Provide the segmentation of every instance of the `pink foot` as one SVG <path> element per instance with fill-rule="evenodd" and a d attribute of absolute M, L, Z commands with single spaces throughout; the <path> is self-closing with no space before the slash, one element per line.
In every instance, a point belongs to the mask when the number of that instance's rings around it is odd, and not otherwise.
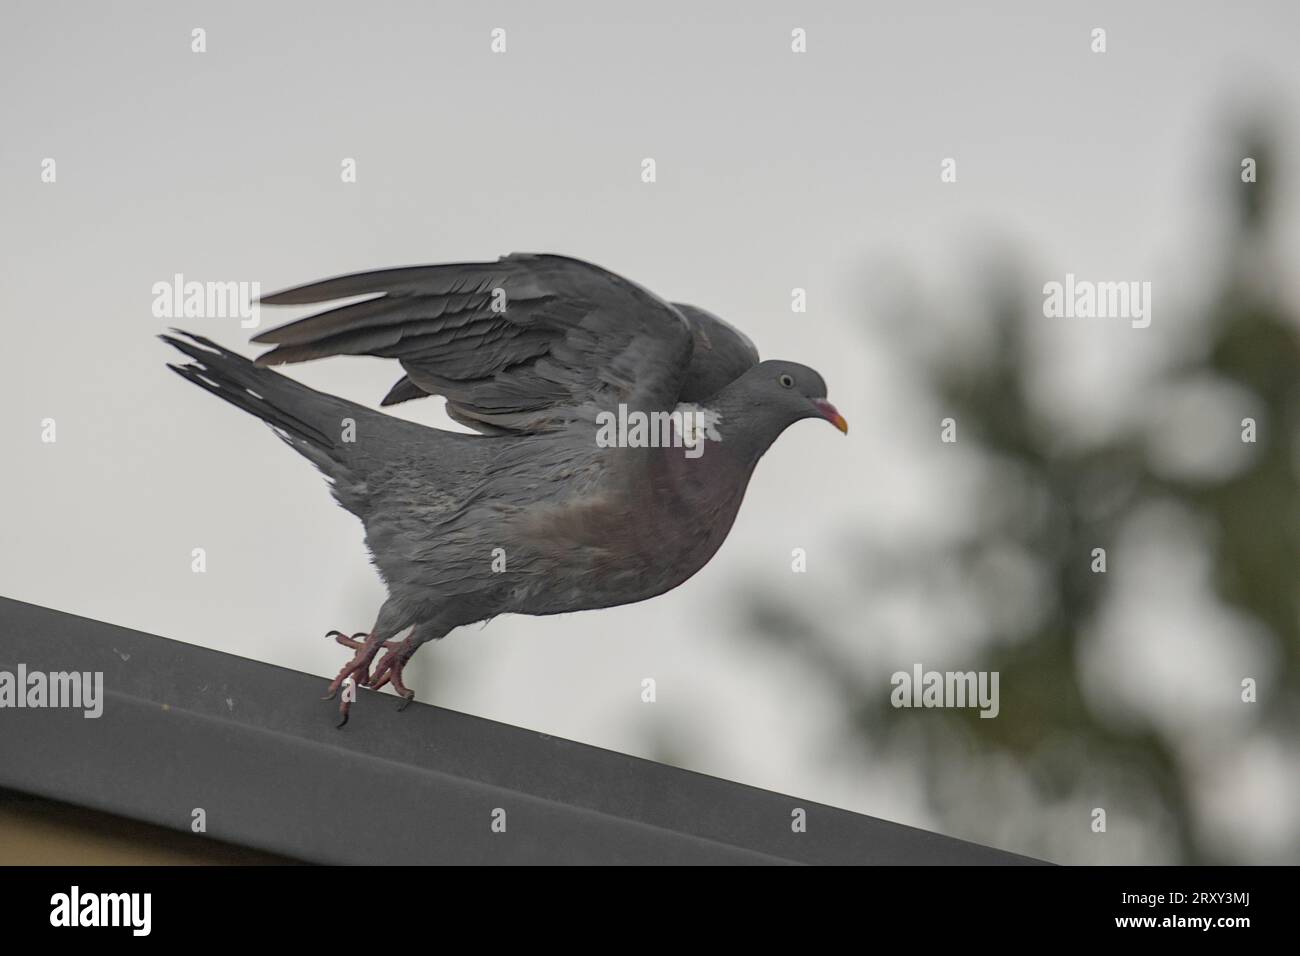
<path fill-rule="evenodd" d="M 371 688 L 377 690 L 390 683 L 395 692 L 403 699 L 398 708 L 399 711 L 404 710 L 415 697 L 414 692 L 405 686 L 402 679 L 403 669 L 419 645 L 412 645 L 409 638 L 399 644 L 392 642 L 385 644 L 387 652 L 380 661 L 375 672 L 366 684 Z"/>
<path fill-rule="evenodd" d="M 369 668 L 380 647 L 393 648 L 397 647 L 397 642 L 378 642 L 373 636 L 362 633 L 355 634 L 350 638 L 339 631 L 331 631 L 325 636 L 335 638 L 336 642 L 355 651 L 353 658 L 344 666 L 329 686 L 323 700 L 331 700 L 337 695 L 349 678 L 353 679 L 356 686 L 367 686 L 370 680 Z M 351 700 L 346 692 L 341 699 L 339 707 L 340 721 L 337 726 L 341 728 L 348 722 Z"/>

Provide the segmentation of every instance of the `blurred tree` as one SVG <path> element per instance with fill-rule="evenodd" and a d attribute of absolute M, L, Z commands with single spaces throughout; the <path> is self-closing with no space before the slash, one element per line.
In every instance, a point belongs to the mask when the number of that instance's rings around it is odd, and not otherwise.
<path fill-rule="evenodd" d="M 1300 451 L 1300 329 L 1275 292 L 1270 233 L 1272 151 L 1265 136 L 1250 135 L 1241 154 L 1257 160 L 1258 183 L 1230 172 L 1236 217 L 1224 248 L 1230 250 L 1194 356 L 1172 364 L 1152 387 L 1209 380 L 1244 388 L 1258 426 L 1257 442 L 1238 468 L 1220 479 L 1175 477 L 1152 465 L 1149 442 L 1155 406 L 1141 410 L 1148 420 L 1080 450 L 1068 447 L 1030 399 L 1030 327 L 1042 321 L 1041 299 L 1028 304 L 1019 291 L 1027 284 L 1005 276 L 993 300 L 982 362 L 954 348 L 926 369 L 927 389 L 959 424 L 961 446 L 978 461 L 981 480 L 977 513 L 960 539 L 887 554 L 863 540 L 855 575 L 866 601 L 894 586 L 932 593 L 956 583 L 970 590 L 998 633 L 960 667 L 1000 672 L 1001 717 L 981 720 L 975 710 L 894 711 L 879 676 L 860 666 L 815 615 L 783 602 L 771 590 L 750 601 L 753 628 L 839 689 L 852 733 L 873 759 L 892 756 L 922 766 L 931 811 L 949 833 L 1072 862 L 1126 857 L 1087 853 L 1090 807 L 1103 805 L 1160 848 L 1134 851 L 1137 862 L 1220 862 L 1222 841 L 1207 840 L 1204 821 L 1198 819 L 1196 770 L 1180 742 L 1157 722 L 1116 721 L 1087 693 L 1086 642 L 1109 598 L 1116 575 L 1093 573 L 1092 549 L 1111 547 L 1140 510 L 1154 502 L 1174 503 L 1206 530 L 1218 600 L 1258 623 L 1275 647 L 1278 672 L 1261 675 L 1256 729 L 1294 747 L 1300 725 Z M 1005 580 L 1008 554 L 1032 568 L 1037 607 L 1010 615 L 1004 606 L 1016 589 Z M 1221 691 L 1237 700 L 1243 673 L 1224 673 Z M 1300 847 L 1283 848 L 1281 858 L 1300 862 Z M 1073 832 L 1068 841 L 1052 835 L 1064 826 Z"/>

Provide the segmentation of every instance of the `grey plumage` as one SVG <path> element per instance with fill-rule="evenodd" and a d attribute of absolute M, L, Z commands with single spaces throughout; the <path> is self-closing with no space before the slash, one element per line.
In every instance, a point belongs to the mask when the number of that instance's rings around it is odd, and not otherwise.
<path fill-rule="evenodd" d="M 822 417 L 845 429 L 816 371 L 790 362 L 760 362 L 751 342 L 721 319 L 693 306 L 670 304 L 624 278 L 583 261 L 556 256 L 515 254 L 492 263 L 412 267 L 344 276 L 266 296 L 264 304 L 312 304 L 369 296 L 259 334 L 254 341 L 274 346 L 253 363 L 198 335 L 162 336 L 191 360 L 173 368 L 185 378 L 265 421 L 330 479 L 335 499 L 364 523 L 368 548 L 390 592 L 365 643 L 339 639 L 357 652 L 330 688 L 335 691 L 348 676 L 410 696 L 401 681 L 401 668 L 420 645 L 455 628 L 503 613 L 548 614 L 619 605 L 659 595 L 689 578 L 711 558 L 730 530 L 753 467 L 783 428 L 802 418 Z M 430 394 L 444 395 L 450 415 L 484 434 L 465 435 L 408 423 L 302 385 L 265 367 L 342 354 L 397 358 L 406 373 L 384 400 L 386 405 Z M 627 412 L 670 413 L 681 403 L 702 403 L 714 426 L 698 458 L 677 447 L 600 447 L 597 423 L 622 405 Z M 370 660 L 385 646 L 390 650 L 370 676 Z M 400 644 L 390 640 L 407 627 L 413 632 Z M 354 422 L 352 440 L 344 440 L 345 421 Z"/>
<path fill-rule="evenodd" d="M 698 402 L 714 394 L 749 368 L 759 362 L 759 355 L 752 341 L 722 319 L 700 308 L 682 303 L 672 303 L 673 307 L 686 318 L 691 325 L 694 345 L 690 361 L 678 395 L 679 402 Z M 381 406 L 389 406 L 430 395 L 407 375 L 403 375 L 394 385 L 381 402 Z M 468 425 L 474 427 L 473 421 L 462 421 Z"/>

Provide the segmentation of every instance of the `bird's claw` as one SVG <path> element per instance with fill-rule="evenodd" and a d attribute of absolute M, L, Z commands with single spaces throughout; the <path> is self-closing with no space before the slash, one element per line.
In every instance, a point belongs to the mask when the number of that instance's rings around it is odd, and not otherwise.
<path fill-rule="evenodd" d="M 343 694 L 339 704 L 340 721 L 337 727 L 342 727 L 347 723 L 351 703 L 355 696 L 355 687 L 364 686 L 369 683 L 369 671 L 370 665 L 382 643 L 370 640 L 370 635 L 356 634 L 349 638 L 341 632 L 331 631 L 325 636 L 332 637 L 340 644 L 355 650 L 353 658 L 345 664 L 328 687 L 323 700 L 333 700 L 351 677 L 354 684 L 353 692 Z M 366 638 L 359 642 L 357 638 Z"/>
<path fill-rule="evenodd" d="M 330 630 L 325 636 L 328 638 L 334 638 L 337 643 L 354 650 L 362 650 L 365 641 L 370 636 L 364 632 L 355 633 L 350 637 L 342 632 L 335 630 Z"/>
<path fill-rule="evenodd" d="M 390 683 L 393 689 L 402 699 L 397 709 L 401 711 L 407 708 L 416 695 L 403 683 L 403 670 L 415 648 L 408 646 L 408 641 L 388 647 L 387 652 L 378 664 L 375 671 L 367 685 L 372 689 L 377 690 Z"/>
<path fill-rule="evenodd" d="M 403 668 L 418 645 L 412 647 L 409 641 L 374 641 L 371 635 L 360 633 L 349 636 L 339 631 L 330 631 L 325 636 L 355 651 L 353 658 L 343 667 L 329 686 L 323 700 L 334 700 L 350 678 L 354 683 L 353 693 L 344 693 L 339 704 L 340 721 L 337 726 L 341 728 L 348 723 L 350 706 L 355 696 L 355 689 L 362 686 L 377 690 L 389 684 L 402 699 L 398 706 L 399 711 L 405 710 L 416 695 L 402 681 Z M 387 651 L 372 676 L 369 672 L 370 665 L 381 647 Z"/>

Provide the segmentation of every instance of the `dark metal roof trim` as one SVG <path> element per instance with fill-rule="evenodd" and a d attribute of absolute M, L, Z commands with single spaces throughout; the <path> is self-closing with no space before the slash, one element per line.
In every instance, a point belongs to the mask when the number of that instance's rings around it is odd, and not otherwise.
<path fill-rule="evenodd" d="M 347 728 L 335 730 L 332 707 L 319 701 L 325 681 L 320 678 L 0 597 L 0 670 L 104 672 L 103 716 L 91 720 L 75 709 L 0 709 L 0 785 L 188 832 L 197 807 L 205 812 L 208 835 L 308 861 L 339 863 L 655 863 L 988 864 L 1037 862 L 1024 857 L 420 703 L 398 714 L 390 698 L 363 691 Z M 791 812 L 799 806 L 807 812 L 807 831 L 792 833 Z M 494 809 L 505 810 L 505 832 L 493 832 Z"/>

